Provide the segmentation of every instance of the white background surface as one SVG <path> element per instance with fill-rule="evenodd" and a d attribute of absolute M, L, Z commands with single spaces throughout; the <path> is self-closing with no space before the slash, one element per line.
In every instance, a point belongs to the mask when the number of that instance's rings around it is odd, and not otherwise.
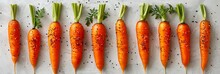
<path fill-rule="evenodd" d="M 186 12 L 186 23 L 188 23 L 191 29 L 191 61 L 188 67 L 188 74 L 201 74 L 200 62 L 199 35 L 199 22 L 201 21 L 202 17 L 199 7 L 200 4 L 203 3 L 207 6 L 208 13 L 207 13 L 212 26 L 211 29 L 211 44 L 209 62 L 205 74 L 220 74 L 220 46 L 219 48 L 220 40 L 219 42 L 220 33 L 219 35 L 220 29 L 220 13 L 220 0 L 108 0 L 99 0 L 82 0 L 84 1 L 76 0 L 17 0 L 1 0 L 0 3 L 0 74 L 13 74 L 13 65 L 9 48 L 7 32 L 7 27 L 10 20 L 10 8 L 9 4 L 14 3 L 18 3 L 19 9 L 17 15 L 17 19 L 20 23 L 21 27 L 21 48 L 20 57 L 17 63 L 17 74 L 33 74 L 33 70 L 31 65 L 29 61 L 27 45 L 27 33 L 32 27 L 30 15 L 29 8 L 28 4 L 32 4 L 37 7 L 45 7 L 46 11 L 45 17 L 42 20 L 43 28 L 39 29 L 42 35 L 42 45 L 37 65 L 36 74 L 52 74 L 50 62 L 47 41 L 47 35 L 46 35 L 49 25 L 52 21 L 52 9 L 52 2 L 63 2 L 63 8 L 60 21 L 62 26 L 63 34 L 62 32 L 62 37 L 60 61 L 59 74 L 73 74 L 74 70 L 71 63 L 70 52 L 71 52 L 70 47 L 68 31 L 70 24 L 73 20 L 73 14 L 71 6 L 71 2 L 81 2 L 84 6 L 81 20 L 82 24 L 85 24 L 85 18 L 89 9 L 94 7 L 98 8 L 97 7 L 99 3 L 106 3 L 106 11 L 110 13 L 110 17 L 103 22 L 107 28 L 108 36 L 106 44 L 105 55 L 105 66 L 102 74 L 121 74 L 120 66 L 117 60 L 117 54 L 115 34 L 115 28 L 114 28 L 121 5 L 122 4 L 126 4 L 128 7 L 125 17 L 129 38 L 129 56 L 127 68 L 125 71 L 125 74 L 142 74 L 144 73 L 138 51 L 137 46 L 135 27 L 136 23 L 139 19 L 139 6 L 142 2 L 153 4 L 162 4 L 169 3 L 175 5 L 178 3 L 183 3 L 185 6 Z M 160 52 L 158 42 L 158 38 L 157 27 L 160 21 L 161 20 L 156 20 L 151 15 L 148 20 L 150 24 L 151 31 L 150 46 L 150 60 L 147 71 L 147 74 L 164 74 L 164 70 L 161 64 L 159 54 Z M 167 69 L 167 74 L 185 74 L 185 71 L 181 62 L 180 55 L 179 47 L 176 34 L 176 28 L 179 22 L 178 18 L 176 14 L 172 15 L 169 15 L 168 22 L 169 20 L 172 28 L 171 49 L 171 53 L 170 58 Z M 89 26 L 83 25 L 86 31 L 85 36 L 84 50 L 83 59 L 81 64 L 77 72 L 79 74 L 100 74 L 96 68 L 93 55 L 91 43 L 91 36 L 90 32 L 92 24 Z"/>

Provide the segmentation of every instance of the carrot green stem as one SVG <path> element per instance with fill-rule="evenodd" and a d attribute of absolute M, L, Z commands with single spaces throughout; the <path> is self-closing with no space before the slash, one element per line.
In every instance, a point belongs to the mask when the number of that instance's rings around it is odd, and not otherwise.
<path fill-rule="evenodd" d="M 126 5 L 122 5 L 119 16 L 119 20 L 120 18 L 121 20 L 124 15 L 126 11 Z"/>
<path fill-rule="evenodd" d="M 32 22 L 33 26 L 34 24 L 33 29 L 39 28 L 43 27 L 41 25 L 40 18 L 44 17 L 45 10 L 43 9 L 45 8 L 43 8 L 39 10 L 35 11 L 35 7 L 33 5 L 29 5 L 30 9 L 31 16 Z"/>
<path fill-rule="evenodd" d="M 166 17 L 168 17 L 166 15 L 167 11 L 164 5 L 161 5 L 160 7 L 161 19 L 162 21 L 166 21 Z"/>
<path fill-rule="evenodd" d="M 52 17 L 53 15 L 53 21 L 55 21 L 55 22 L 59 20 L 61 11 L 62 5 L 61 3 L 53 3 L 53 12 Z"/>
<path fill-rule="evenodd" d="M 106 4 L 99 4 L 99 6 L 97 18 L 97 23 L 102 23 L 102 22 L 104 18 L 105 5 Z"/>
<path fill-rule="evenodd" d="M 140 20 L 146 20 L 147 17 L 151 8 L 152 7 L 148 4 L 143 3 L 140 7 Z"/>
<path fill-rule="evenodd" d="M 206 9 L 204 4 L 201 4 L 200 7 L 202 13 L 203 19 L 204 20 L 206 20 Z"/>
<path fill-rule="evenodd" d="M 81 16 L 83 5 L 82 4 L 72 3 L 72 7 L 74 14 L 74 22 L 79 22 L 79 20 Z"/>
<path fill-rule="evenodd" d="M 11 9 L 11 12 L 12 20 L 15 20 L 16 18 L 17 6 L 17 4 L 12 4 L 10 5 Z"/>
<path fill-rule="evenodd" d="M 179 17 L 180 23 L 184 23 L 185 19 L 185 14 L 183 13 L 185 13 L 183 4 L 177 4 L 176 10 Z"/>
<path fill-rule="evenodd" d="M 34 23 L 34 29 L 35 27 L 35 9 L 33 5 L 29 5 L 31 15 L 32 23 L 33 25 Z"/>

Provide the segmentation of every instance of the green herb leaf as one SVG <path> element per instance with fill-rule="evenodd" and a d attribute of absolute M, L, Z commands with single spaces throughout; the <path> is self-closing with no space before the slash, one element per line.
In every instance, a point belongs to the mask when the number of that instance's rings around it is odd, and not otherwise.
<path fill-rule="evenodd" d="M 156 5 L 155 6 L 152 10 L 152 16 L 155 16 L 155 19 L 161 19 L 162 21 L 166 21 L 166 17 L 168 16 L 166 16 L 169 11 L 170 14 L 175 13 L 175 9 L 171 6 L 173 5 L 168 4 L 169 6 L 169 8 L 165 7 L 167 6 L 161 5 L 160 6 L 160 7 Z"/>
<path fill-rule="evenodd" d="M 110 16 L 108 12 L 104 12 L 103 20 L 104 20 L 109 16 Z"/>
<path fill-rule="evenodd" d="M 86 20 L 86 25 L 89 26 L 92 22 L 93 24 L 93 19 L 97 19 L 98 17 L 98 10 L 94 8 L 89 10 L 91 11 L 88 13 L 88 15 L 85 20 Z M 104 12 L 103 19 L 104 20 L 109 16 L 110 16 L 108 12 Z"/>
<path fill-rule="evenodd" d="M 30 9 L 32 20 L 32 24 L 34 25 L 33 29 L 40 28 L 42 27 L 40 20 L 40 18 L 43 18 L 45 13 L 45 9 L 43 8 L 39 10 L 35 11 L 35 10 L 34 6 L 30 5 Z"/>
<path fill-rule="evenodd" d="M 168 4 L 169 6 L 169 10 L 168 10 L 170 14 L 176 13 L 176 11 L 174 7 L 170 4 Z"/>
<path fill-rule="evenodd" d="M 89 10 L 91 11 L 88 13 L 88 15 L 85 20 L 86 20 L 86 25 L 89 26 L 92 22 L 93 24 L 93 18 L 97 18 L 97 16 L 98 10 L 94 8 Z"/>
<path fill-rule="evenodd" d="M 37 18 L 35 18 L 36 24 L 36 28 L 41 28 L 42 27 L 41 23 L 40 18 L 43 18 L 45 13 L 45 9 L 43 8 L 41 9 L 36 11 L 35 17 Z"/>

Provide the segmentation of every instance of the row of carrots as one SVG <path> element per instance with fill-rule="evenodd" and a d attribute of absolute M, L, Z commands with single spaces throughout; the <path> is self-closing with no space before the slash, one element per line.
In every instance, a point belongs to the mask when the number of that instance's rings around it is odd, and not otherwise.
<path fill-rule="evenodd" d="M 179 17 L 180 22 L 176 30 L 178 35 L 179 45 L 181 53 L 182 63 L 186 70 L 190 60 L 190 33 L 191 35 L 189 24 L 185 23 L 184 8 L 183 4 L 177 4 L 176 9 L 170 5 L 167 7 L 163 5 L 157 6 L 152 7 L 151 5 L 143 3 L 140 7 L 140 19 L 136 25 L 136 33 L 139 52 L 140 57 L 142 61 L 143 67 L 145 72 L 148 65 L 149 59 L 150 49 L 149 51 L 150 45 L 150 28 L 148 23 L 146 19 L 150 13 L 151 14 L 162 21 L 159 24 L 158 29 L 160 49 L 160 54 L 161 62 L 164 68 L 166 74 L 166 68 L 169 57 L 170 49 L 171 27 L 166 17 L 168 13 L 177 13 Z M 96 17 L 97 21 L 92 27 L 91 33 L 94 56 L 96 65 L 101 74 L 104 66 L 104 53 L 106 37 L 107 35 L 105 25 L 101 22 L 107 18 L 108 14 L 106 14 L 105 9 L 105 4 L 100 4 L 99 9 L 94 11 L 94 15 L 89 18 L 91 20 Z M 75 74 L 77 69 L 79 66 L 82 59 L 83 51 L 84 29 L 82 25 L 79 21 L 81 16 L 83 6 L 82 4 L 72 3 L 72 6 L 74 14 L 74 23 L 72 23 L 69 30 L 69 34 L 71 47 L 71 57 L 73 66 L 75 70 Z M 61 13 L 62 3 L 53 3 L 53 22 L 49 25 L 48 34 L 48 41 L 49 51 L 52 69 L 54 74 L 56 74 L 59 67 L 60 43 L 62 32 L 61 26 L 59 22 L 60 13 Z M 41 35 L 38 30 L 41 26 L 40 18 L 42 18 L 44 13 L 45 13 L 44 8 L 36 11 L 35 10 L 34 6 L 30 5 L 30 9 L 32 20 L 33 27 L 28 33 L 28 39 L 29 58 L 35 73 L 35 69 L 37 64 L 38 57 L 40 50 L 41 39 Z M 117 45 L 118 55 L 118 60 L 122 70 L 123 74 L 126 68 L 128 56 L 128 37 L 127 33 L 126 24 L 123 19 L 123 17 L 126 11 L 126 5 L 122 5 L 119 17 L 115 25 Z M 8 25 L 8 35 L 9 39 L 10 51 L 12 56 L 12 60 L 14 64 L 14 73 L 16 74 L 16 63 L 19 57 L 20 49 L 20 25 L 16 18 L 17 4 L 11 4 L 12 15 L 12 19 Z M 200 24 L 200 44 L 201 62 L 201 66 L 203 73 L 208 61 L 208 57 L 210 42 L 210 22 L 206 18 L 206 11 L 205 6 L 201 3 L 201 8 L 203 19 Z"/>

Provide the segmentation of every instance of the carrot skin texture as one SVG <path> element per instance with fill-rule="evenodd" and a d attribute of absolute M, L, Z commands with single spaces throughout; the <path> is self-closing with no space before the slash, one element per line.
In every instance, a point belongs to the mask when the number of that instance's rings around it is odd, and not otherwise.
<path fill-rule="evenodd" d="M 136 25 L 136 32 L 138 44 L 139 54 L 141 58 L 143 64 L 144 70 L 146 70 L 149 60 L 149 53 L 150 55 L 149 51 L 149 47 L 150 43 L 149 42 L 150 37 L 149 34 L 150 36 L 149 32 L 150 34 L 149 26 L 147 21 L 138 21 Z"/>
<path fill-rule="evenodd" d="M 208 58 L 210 43 L 210 36 L 211 30 L 210 32 L 211 27 L 210 22 L 208 20 L 204 20 L 200 22 L 200 46 L 201 60 L 201 67 L 204 72 L 206 66 L 208 62 Z"/>
<path fill-rule="evenodd" d="M 125 69 L 127 64 L 128 54 L 128 38 L 127 34 L 126 25 L 122 19 L 119 19 L 116 23 L 116 28 L 115 26 L 116 30 L 116 36 L 117 42 L 118 56 L 118 60 L 122 70 L 123 72 Z"/>
<path fill-rule="evenodd" d="M 188 25 L 188 24 L 181 23 L 183 24 L 179 24 L 177 28 L 177 32 L 179 43 L 181 54 L 181 56 L 182 62 L 185 68 L 186 68 L 190 61 L 190 33 L 191 35 L 190 29 Z"/>
<path fill-rule="evenodd" d="M 104 25 L 100 23 L 96 23 L 96 24 L 92 26 L 92 42 L 94 54 L 94 58 L 95 58 L 96 65 L 99 71 L 103 71 L 102 70 L 104 66 L 104 47 L 105 49 L 104 45 L 105 47 L 106 33 L 106 29 Z"/>
<path fill-rule="evenodd" d="M 83 27 L 80 23 L 76 22 L 78 23 L 73 23 L 70 28 L 69 33 L 70 38 L 71 50 L 72 50 L 71 53 L 71 57 L 73 66 L 75 70 L 77 69 L 80 64 L 81 60 L 82 60 L 83 48 L 84 31 L 84 28 Z"/>
<path fill-rule="evenodd" d="M 36 29 L 31 29 L 28 33 L 28 42 L 29 54 L 29 58 L 33 68 L 35 68 L 37 63 L 38 57 L 40 50 L 41 39 L 41 35 L 39 31 Z"/>
<path fill-rule="evenodd" d="M 20 25 L 18 21 L 16 20 L 11 20 L 8 25 L 8 35 L 9 39 L 10 51 L 12 56 L 12 60 L 15 65 L 19 57 L 20 51 Z"/>
<path fill-rule="evenodd" d="M 165 68 L 166 68 L 169 57 L 170 48 L 170 44 L 171 32 L 171 28 L 169 23 L 165 21 L 166 22 L 161 22 L 159 25 L 158 29 L 159 35 L 160 50 L 160 56 L 162 64 L 164 67 Z"/>
<path fill-rule="evenodd" d="M 60 23 L 58 22 L 52 22 L 49 27 L 48 32 L 48 41 L 50 56 L 50 58 L 53 72 L 55 73 L 53 74 L 57 74 L 57 71 L 59 67 L 59 63 L 60 51 L 60 47 L 61 33 L 62 30 L 61 29 Z"/>

